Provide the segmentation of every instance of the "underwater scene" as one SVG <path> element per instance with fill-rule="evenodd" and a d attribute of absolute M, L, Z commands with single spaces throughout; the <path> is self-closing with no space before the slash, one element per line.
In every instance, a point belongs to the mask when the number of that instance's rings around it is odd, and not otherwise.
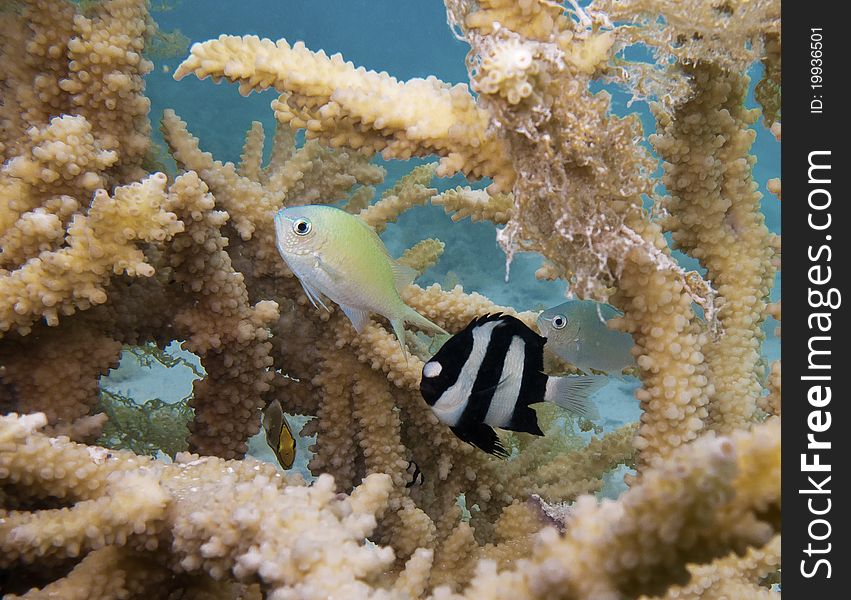
<path fill-rule="evenodd" d="M 0 0 L 0 595 L 7 599 L 327 599 L 760 599 L 780 597 L 780 0 L 323 0 Z"/>

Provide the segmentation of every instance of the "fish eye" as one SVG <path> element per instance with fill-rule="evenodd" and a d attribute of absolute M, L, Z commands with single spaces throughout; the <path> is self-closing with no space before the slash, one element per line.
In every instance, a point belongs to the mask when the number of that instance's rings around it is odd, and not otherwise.
<path fill-rule="evenodd" d="M 567 324 L 567 320 L 565 316 L 561 315 L 556 315 L 552 320 L 552 325 L 554 328 L 559 330 L 564 328 Z"/>
<path fill-rule="evenodd" d="M 440 363 L 432 361 L 425 364 L 423 370 L 423 376 L 427 378 L 432 378 L 438 376 L 442 370 L 442 366 Z"/>
<path fill-rule="evenodd" d="M 292 227 L 293 230 L 297 235 L 302 236 L 307 235 L 311 231 L 312 227 L 310 220 L 305 218 L 299 218 L 294 221 Z"/>

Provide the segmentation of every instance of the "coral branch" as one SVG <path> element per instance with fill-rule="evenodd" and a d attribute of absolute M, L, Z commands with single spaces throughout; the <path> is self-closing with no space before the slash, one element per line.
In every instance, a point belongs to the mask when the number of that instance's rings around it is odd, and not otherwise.
<path fill-rule="evenodd" d="M 496 574 L 492 563 L 481 563 L 465 597 L 581 598 L 586 599 L 612 598 L 659 592 L 672 583 L 684 582 L 688 575 L 686 567 L 689 562 L 703 562 L 731 551 L 742 552 L 750 545 L 760 546 L 769 542 L 779 527 L 779 488 L 775 485 L 780 472 L 780 422 L 774 421 L 756 428 L 750 433 L 738 432 L 731 437 L 708 436 L 673 453 L 661 468 L 646 472 L 640 484 L 632 488 L 616 502 L 604 501 L 601 505 L 588 495 L 578 500 L 566 525 L 567 533 L 562 539 L 552 528 L 542 533 L 531 556 L 512 570 Z"/>
<path fill-rule="evenodd" d="M 284 95 L 273 105 L 278 120 L 297 129 L 305 128 L 309 139 L 318 139 L 334 147 L 345 146 L 370 154 L 380 151 L 385 158 L 405 159 L 432 154 L 442 156 L 438 175 L 447 176 L 459 171 L 471 176 L 493 175 L 497 183 L 508 188 L 513 177 L 500 142 L 486 131 L 489 115 L 477 106 L 464 85 L 450 86 L 433 77 L 400 82 L 386 74 L 357 69 L 338 54 L 329 57 L 323 52 L 311 52 L 300 41 L 291 46 L 284 40 L 273 41 L 252 36 L 224 36 L 193 46 L 189 57 L 175 71 L 175 78 L 180 79 L 191 73 L 202 79 L 211 75 L 216 82 L 223 78 L 239 84 L 242 95 L 273 87 Z"/>
<path fill-rule="evenodd" d="M 658 112 L 662 133 L 651 137 L 651 141 L 666 162 L 663 180 L 669 195 L 661 202 L 668 215 L 663 224 L 672 234 L 676 247 L 699 259 L 718 294 L 718 317 L 723 335 L 705 346 L 703 352 L 715 388 L 709 406 L 709 426 L 723 432 L 745 427 L 751 422 L 761 390 L 758 368 L 760 362 L 759 343 L 763 336 L 760 325 L 774 277 L 769 236 L 759 204 L 761 195 L 751 173 L 755 159 L 747 154 L 756 134 L 749 126 L 757 120 L 757 112 L 743 108 L 748 79 L 737 74 L 725 73 L 711 65 L 685 69 L 694 83 L 695 96 L 678 108 L 672 118 Z"/>
<path fill-rule="evenodd" d="M 228 574 L 242 580 L 260 581 L 272 596 L 285 590 L 306 598 L 317 598 L 342 592 L 359 596 L 367 595 L 377 575 L 392 561 L 393 551 L 363 544 L 363 540 L 377 524 L 373 515 L 385 507 L 391 479 L 385 475 L 371 475 L 348 497 L 336 497 L 332 478 L 323 474 L 312 487 L 300 486 L 296 480 L 286 480 L 270 466 L 250 460 L 236 461 L 181 455 L 173 466 L 123 452 L 108 453 L 62 440 L 50 440 L 34 431 L 45 422 L 43 415 L 20 417 L 14 414 L 0 418 L 0 461 L 5 489 L 14 488 L 25 473 L 32 472 L 29 488 L 38 495 L 50 494 L 51 480 L 44 474 L 61 467 L 69 457 L 104 480 L 111 475 L 99 490 L 87 490 L 88 500 L 79 501 L 69 510 L 23 510 L 6 513 L 0 527 L 3 550 L 0 565 L 27 564 L 46 556 L 92 550 L 111 542 L 150 553 L 168 553 L 163 557 L 174 573 L 207 573 L 218 580 Z M 54 536 L 76 536 L 77 543 L 53 544 Z M 51 528 L 36 529 L 35 523 L 53 521 Z M 286 562 L 274 559 L 288 555 Z"/>
<path fill-rule="evenodd" d="M 60 315 L 67 316 L 79 309 L 84 310 L 107 301 L 106 288 L 113 273 L 125 273 L 131 276 L 150 277 L 155 272 L 135 242 L 140 241 L 165 241 L 184 228 L 175 215 L 164 208 L 166 179 L 165 174 L 157 173 L 140 182 L 117 188 L 111 196 L 103 189 L 96 191 L 87 215 L 77 214 L 68 227 L 66 247 L 29 259 L 15 271 L 0 274 L 0 331 L 15 330 L 23 334 L 28 333 L 34 321 L 42 316 L 49 325 L 58 325 Z"/>
<path fill-rule="evenodd" d="M 432 203 L 442 206 L 448 215 L 449 213 L 453 221 L 458 221 L 470 216 L 472 222 L 485 220 L 490 221 L 497 225 L 504 225 L 509 221 L 513 207 L 513 198 L 510 194 L 498 193 L 492 195 L 483 190 L 474 190 L 468 187 L 460 187 L 444 192 L 434 197 Z"/>

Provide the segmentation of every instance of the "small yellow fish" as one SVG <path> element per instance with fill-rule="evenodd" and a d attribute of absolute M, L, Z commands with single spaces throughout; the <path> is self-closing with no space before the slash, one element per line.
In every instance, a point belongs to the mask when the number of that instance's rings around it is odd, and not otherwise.
<path fill-rule="evenodd" d="M 283 469 L 290 469 L 294 463 L 296 452 L 296 441 L 285 417 L 279 400 L 273 400 L 265 409 L 263 415 L 263 425 L 267 443 L 273 451 Z"/>
<path fill-rule="evenodd" d="M 342 210 L 324 205 L 307 205 L 282 209 L 275 217 L 276 241 L 281 256 L 299 280 L 307 296 L 314 306 L 319 305 L 328 310 L 320 296 L 324 295 L 339 305 L 359 333 L 363 331 L 371 313 L 377 313 L 388 319 L 404 350 L 405 333 L 403 324 L 410 323 L 428 332 L 447 333 L 403 302 L 398 291 L 413 282 L 415 271 L 394 261 L 378 235 L 361 219 Z"/>

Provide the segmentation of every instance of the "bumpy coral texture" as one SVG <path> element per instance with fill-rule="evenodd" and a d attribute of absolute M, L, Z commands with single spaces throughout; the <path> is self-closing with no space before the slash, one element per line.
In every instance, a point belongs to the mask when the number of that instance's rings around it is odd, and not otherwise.
<path fill-rule="evenodd" d="M 375 513 L 388 503 L 389 476 L 377 474 L 366 478 L 348 498 L 335 494 L 333 478 L 324 474 L 311 486 L 283 477 L 272 466 L 249 459 L 237 462 L 182 453 L 171 466 L 125 452 L 112 452 L 45 437 L 35 431 L 46 422 L 41 413 L 25 417 L 10 415 L 0 418 L 0 462 L 4 475 L 4 494 L 13 494 L 19 508 L 3 512 L 0 522 L 1 567 L 24 563 L 52 563 L 92 551 L 90 564 L 100 552 L 98 563 L 128 561 L 130 578 L 141 592 L 135 565 L 139 551 L 157 551 L 148 565 L 158 581 L 165 570 L 217 580 L 229 575 L 244 581 L 262 581 L 271 598 L 320 598 L 339 593 L 361 598 L 394 555 L 390 549 L 363 545 L 361 540 L 375 528 Z M 72 573 L 64 585 L 76 588 L 77 597 L 116 597 L 129 582 L 101 580 L 106 573 L 87 579 Z M 65 507 L 48 510 L 30 510 L 46 497 L 60 498 Z M 112 596 L 101 590 L 108 585 L 117 588 Z M 174 579 L 159 585 L 181 587 Z M 93 569 L 84 562 L 77 569 Z"/>
<path fill-rule="evenodd" d="M 278 124 L 264 165 L 265 130 L 256 122 L 247 134 L 239 166 L 217 161 L 174 111 L 166 111 L 160 125 L 180 175 L 145 172 L 150 130 L 142 77 L 151 67 L 141 54 L 153 27 L 142 0 L 107 0 L 82 10 L 66 0 L 29 0 L 2 15 L 0 85 L 11 102 L 0 107 L 0 408 L 0 481 L 0 573 L 28 598 L 326 598 L 472 598 L 771 597 L 779 559 L 779 363 L 772 368 L 764 395 L 759 325 L 767 312 L 779 318 L 779 305 L 765 304 L 780 241 L 763 226 L 748 155 L 756 115 L 742 107 L 747 82 L 731 66 L 754 60 L 764 37 L 779 55 L 775 2 L 727 3 L 686 30 L 720 23 L 719 35 L 659 53 L 701 60 L 659 65 L 668 79 L 653 141 L 665 164 L 664 191 L 651 214 L 642 203 L 653 191 L 655 162 L 642 145 L 638 118 L 613 116 L 608 95 L 589 91 L 598 77 L 622 80 L 612 56 L 633 39 L 672 40 L 685 26 L 672 2 L 616 2 L 587 9 L 540 0 L 446 0 L 448 24 L 471 48 L 467 63 L 472 91 L 431 78 L 402 82 L 295 44 L 228 35 L 195 46 L 175 75 L 238 81 L 242 94 L 274 87 L 281 95 L 272 105 Z M 634 336 L 641 422 L 582 440 L 554 409 L 538 411 L 546 436 L 506 435 L 513 457 L 501 462 L 460 441 L 422 402 L 418 382 L 433 339 L 410 335 L 406 353 L 379 317 L 358 334 L 340 311 L 314 308 L 275 250 L 272 215 L 283 206 L 339 202 L 380 233 L 410 207 L 432 201 L 454 218 L 493 222 L 509 259 L 518 251 L 535 251 L 547 260 L 541 276 L 566 279 L 580 296 L 607 298 L 625 313 L 612 325 Z M 74 442 L 97 433 L 97 378 L 115 363 L 122 346 L 174 341 L 198 355 L 206 372 L 193 389 L 188 453 L 167 462 Z M 275 398 L 291 413 L 313 415 L 301 435 L 315 434 L 312 486 L 244 456 L 248 437 L 258 431 L 261 408 Z M 496 305 L 480 294 L 411 285 L 401 295 L 413 308 L 452 333 L 486 312 L 512 313 L 534 329 L 536 314 Z M 376 151 L 391 159 L 436 154 L 440 161 L 417 167 L 377 198 L 384 171 L 368 161 Z M 596 500 L 608 472 L 621 464 L 638 469 L 630 489 L 617 500 Z M 441 257 L 441 240 L 427 238 L 407 250 L 399 260 L 421 273 Z M 432 178 L 457 173 L 494 182 L 486 191 L 461 187 L 438 194 Z M 706 278 L 684 271 L 672 258 L 664 233 L 708 268 Z M 666 22 L 645 24 L 645 4 L 661 7 Z M 735 26 L 728 13 L 759 16 L 750 29 Z M 635 19 L 637 27 L 613 28 L 613 17 Z M 417 464 L 424 477 L 412 482 L 409 465 Z"/>
<path fill-rule="evenodd" d="M 660 204 L 669 216 L 664 219 L 664 227 L 672 233 L 675 246 L 698 259 L 707 270 L 706 276 L 717 290 L 718 318 L 722 332 L 719 339 L 704 345 L 705 361 L 713 375 L 714 393 L 709 408 L 709 426 L 725 433 L 752 423 L 757 402 L 762 394 L 759 376 L 761 330 L 758 326 L 767 311 L 766 303 L 774 278 L 769 233 L 759 206 L 761 196 L 751 174 L 756 159 L 747 153 L 756 133 L 747 126 L 756 122 L 758 111 L 743 108 L 748 79 L 737 74 L 726 73 L 713 66 L 702 65 L 688 71 L 695 88 L 694 97 L 679 107 L 675 116 L 659 115 L 661 133 L 650 138 L 665 162 L 664 181 L 668 195 Z"/>

